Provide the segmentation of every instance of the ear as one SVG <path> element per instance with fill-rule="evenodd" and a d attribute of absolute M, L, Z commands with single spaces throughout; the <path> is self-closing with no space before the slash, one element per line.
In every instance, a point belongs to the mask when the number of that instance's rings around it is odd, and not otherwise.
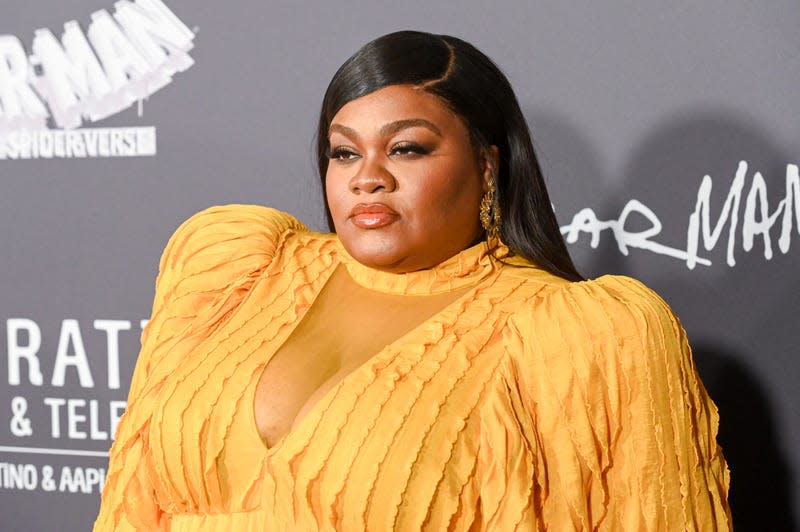
<path fill-rule="evenodd" d="M 488 188 L 488 184 L 496 175 L 499 171 L 499 150 L 497 146 L 492 145 L 487 148 L 481 149 L 479 162 L 483 178 L 483 187 L 484 193 Z"/>

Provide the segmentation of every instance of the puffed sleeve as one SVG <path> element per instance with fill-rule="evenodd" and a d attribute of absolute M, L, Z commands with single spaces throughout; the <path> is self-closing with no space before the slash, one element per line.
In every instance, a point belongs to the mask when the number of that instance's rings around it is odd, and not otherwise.
<path fill-rule="evenodd" d="M 571 283 L 520 309 L 512 320 L 520 352 L 516 357 L 524 416 L 528 416 L 526 439 L 539 455 L 534 484 L 539 486 L 540 507 L 531 509 L 538 522 L 553 530 L 663 531 L 682 530 L 729 530 L 731 525 L 728 501 L 729 472 L 717 442 L 718 414 L 696 372 L 684 331 L 662 298 L 638 282 L 627 277 L 606 276 L 594 281 Z"/>
<path fill-rule="evenodd" d="M 165 378 L 178 363 L 176 352 L 187 352 L 186 342 L 198 344 L 239 302 L 254 280 L 273 257 L 281 235 L 290 229 L 303 230 L 303 226 L 290 215 L 265 207 L 246 205 L 228 205 L 204 210 L 184 222 L 171 237 L 160 260 L 151 317 L 141 336 L 142 345 L 132 378 L 126 410 L 119 423 L 110 453 L 109 467 L 98 516 L 94 525 L 94 531 L 169 530 L 169 515 L 163 510 L 150 479 L 150 470 L 147 466 L 148 432 L 153 400 Z M 171 348 L 178 342 L 182 343 L 180 350 Z"/>

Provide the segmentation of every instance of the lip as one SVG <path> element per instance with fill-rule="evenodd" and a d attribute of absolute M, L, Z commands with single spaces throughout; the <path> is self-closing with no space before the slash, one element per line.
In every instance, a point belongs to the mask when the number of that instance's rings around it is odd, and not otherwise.
<path fill-rule="evenodd" d="M 355 206 L 351 212 L 349 219 L 355 226 L 364 229 L 374 229 L 386 226 L 394 222 L 399 218 L 399 214 L 385 204 L 379 203 L 373 203 L 369 204 L 359 204 Z"/>

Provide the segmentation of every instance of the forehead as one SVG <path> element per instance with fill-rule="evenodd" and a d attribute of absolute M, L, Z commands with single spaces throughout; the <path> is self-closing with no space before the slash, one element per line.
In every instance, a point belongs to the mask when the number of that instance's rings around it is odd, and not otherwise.
<path fill-rule="evenodd" d="M 421 89 L 410 85 L 391 85 L 377 90 L 347 103 L 338 111 L 331 121 L 331 125 L 340 125 L 366 133 L 378 130 L 388 123 L 401 120 L 423 119 L 433 123 L 443 132 L 466 134 L 466 128 L 461 120 L 440 98 Z"/>

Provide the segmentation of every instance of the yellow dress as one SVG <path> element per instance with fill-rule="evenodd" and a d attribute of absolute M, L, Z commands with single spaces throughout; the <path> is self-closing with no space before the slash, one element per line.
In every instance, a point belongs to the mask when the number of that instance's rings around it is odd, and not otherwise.
<path fill-rule="evenodd" d="M 716 440 L 718 413 L 698 378 L 682 328 L 662 299 L 633 279 L 613 276 L 572 284 L 513 257 L 500 262 L 489 257 L 483 244 L 468 249 L 433 269 L 403 275 L 370 270 L 347 255 L 336 236 L 311 232 L 289 215 L 259 206 L 234 205 L 207 209 L 185 222 L 171 239 L 161 260 L 152 317 L 145 331 L 125 413 L 117 431 L 95 531 L 351 531 L 676 530 L 730 530 L 727 497 L 729 473 Z M 283 439 L 268 448 L 255 426 L 253 401 L 257 383 L 270 358 L 291 333 L 335 269 L 342 264 L 356 283 L 376 292 L 416 296 L 463 290 L 463 295 L 370 358 L 325 394 Z"/>

